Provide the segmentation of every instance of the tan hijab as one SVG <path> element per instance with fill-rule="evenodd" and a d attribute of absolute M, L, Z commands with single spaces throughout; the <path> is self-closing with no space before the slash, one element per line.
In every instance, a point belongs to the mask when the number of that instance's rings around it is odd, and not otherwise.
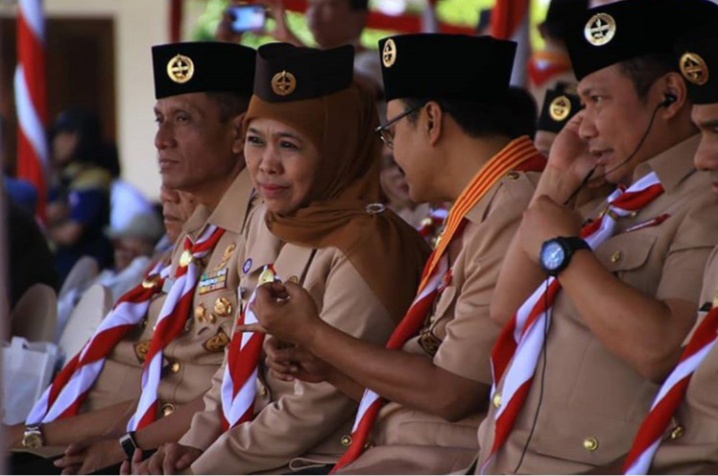
<path fill-rule="evenodd" d="M 245 121 L 245 129 L 253 118 L 270 118 L 286 124 L 306 135 L 320 151 L 320 163 L 310 191 L 308 204 L 287 215 L 267 212 L 266 219 L 267 227 L 283 241 L 315 248 L 335 247 L 341 250 L 355 267 L 395 320 L 401 319 L 414 297 L 429 249 L 419 233 L 388 209 L 378 213 L 369 213 L 367 206 L 380 200 L 379 174 L 381 150 L 381 142 L 374 129 L 379 123 L 372 95 L 355 84 L 346 89 L 318 98 L 279 103 L 266 102 L 256 95 L 252 97 Z"/>

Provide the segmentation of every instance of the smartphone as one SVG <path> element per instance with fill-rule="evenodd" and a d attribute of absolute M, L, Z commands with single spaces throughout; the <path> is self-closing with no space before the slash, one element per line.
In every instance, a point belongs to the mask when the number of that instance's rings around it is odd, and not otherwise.
<path fill-rule="evenodd" d="M 255 31 L 263 29 L 266 19 L 266 11 L 264 6 L 260 5 L 236 5 L 228 7 L 227 12 L 231 21 L 230 26 L 233 32 L 238 33 L 249 31 Z"/>

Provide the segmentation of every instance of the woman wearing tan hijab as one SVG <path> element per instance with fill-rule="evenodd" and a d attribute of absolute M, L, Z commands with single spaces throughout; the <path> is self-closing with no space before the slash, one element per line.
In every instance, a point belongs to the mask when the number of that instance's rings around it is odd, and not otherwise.
<path fill-rule="evenodd" d="M 299 283 L 310 293 L 322 319 L 346 333 L 382 345 L 411 303 L 429 249 L 418 233 L 381 203 L 379 177 L 381 143 L 374 130 L 379 124 L 372 96 L 352 82 L 353 49 L 349 46 L 324 51 L 273 43 L 258 49 L 255 89 L 245 121 L 245 157 L 256 191 L 264 201 L 250 219 L 243 254 L 239 294 L 242 306 L 238 323 L 249 323 L 256 282 L 278 279 Z M 272 377 L 259 356 L 262 334 L 236 332 L 232 337 L 223 368 L 216 374 L 203 411 L 195 415 L 190 430 L 175 444 L 165 446 L 139 470 L 175 472 L 190 468 L 196 474 L 236 474 L 293 472 L 308 466 L 331 466 L 346 449 L 357 404 L 328 383 L 287 382 Z M 286 345 L 269 338 L 265 345 L 277 348 Z"/>

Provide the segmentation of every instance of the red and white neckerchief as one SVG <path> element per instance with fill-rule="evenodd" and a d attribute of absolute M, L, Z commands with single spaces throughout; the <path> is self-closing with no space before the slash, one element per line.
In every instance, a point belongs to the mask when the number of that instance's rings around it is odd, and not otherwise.
<path fill-rule="evenodd" d="M 83 347 L 64 367 L 33 407 L 25 421 L 29 424 L 46 423 L 63 418 L 77 415 L 89 392 L 103 368 L 106 358 L 124 336 L 144 319 L 152 299 L 162 288 L 164 281 L 170 270 L 170 266 L 166 266 L 162 263 L 157 263 L 146 275 L 144 281 L 120 297 L 114 307 L 101 322 L 94 334 Z"/>
<path fill-rule="evenodd" d="M 655 398 L 649 412 L 640 427 L 624 464 L 624 474 L 648 474 L 652 460 L 661 442 L 662 436 L 683 399 L 690 381 L 695 371 L 714 346 L 718 337 L 718 308 L 714 307 L 704 318 L 698 326 L 681 356 L 678 364 L 663 384 Z"/>
<path fill-rule="evenodd" d="M 272 265 L 268 264 L 260 275 L 257 286 L 250 297 L 246 307 L 240 311 L 236 327 L 229 345 L 221 389 L 222 417 L 222 427 L 225 431 L 252 419 L 256 392 L 256 381 L 258 374 L 258 366 L 265 335 L 257 332 L 242 332 L 236 329 L 241 325 L 258 323 L 257 319 L 251 308 L 256 298 L 256 289 L 263 284 L 270 282 L 281 282 Z"/>
<path fill-rule="evenodd" d="M 560 282 L 553 277 L 548 277 L 521 306 L 515 315 L 503 329 L 492 350 L 491 356 L 493 379 L 492 395 L 496 393 L 496 387 L 505 374 L 500 405 L 495 414 L 495 431 L 494 440 L 489 457 L 481 466 L 481 473 L 485 474 L 487 468 L 493 461 L 498 451 L 508 438 L 529 391 L 543 345 L 548 316 L 561 287 Z M 619 190 L 614 191 L 607 200 L 608 208 L 598 219 L 584 226 L 580 234 L 593 250 L 615 234 L 616 219 L 629 216 L 641 210 L 664 192 L 656 173 L 650 173 L 639 180 L 625 191 Z M 658 225 L 666 219 L 665 214 L 641 226 Z"/>
<path fill-rule="evenodd" d="M 142 374 L 142 393 L 135 413 L 128 423 L 127 431 L 135 431 L 148 425 L 155 420 L 158 402 L 157 395 L 163 364 L 163 349 L 182 333 L 191 310 L 196 285 L 200 274 L 195 262 L 212 252 L 225 230 L 210 224 L 194 244 L 188 235 L 184 243 L 184 250 L 174 274 L 174 280 L 162 307 L 151 339 Z"/>
<path fill-rule="evenodd" d="M 447 251 L 451 242 L 460 235 L 466 223 L 465 216 L 486 194 L 495 184 L 511 170 L 542 170 L 545 161 L 526 136 L 514 140 L 482 167 L 452 206 L 446 221 L 446 227 L 427 263 L 423 271 L 417 294 L 407 312 L 392 334 L 386 346 L 389 349 L 401 349 L 409 339 L 417 334 L 429 314 L 435 300 L 443 288 L 442 284 L 450 277 Z M 365 389 L 352 430 L 351 445 L 332 469 L 332 474 L 355 460 L 363 452 L 371 430 L 380 410 L 387 401 L 370 389 Z"/>

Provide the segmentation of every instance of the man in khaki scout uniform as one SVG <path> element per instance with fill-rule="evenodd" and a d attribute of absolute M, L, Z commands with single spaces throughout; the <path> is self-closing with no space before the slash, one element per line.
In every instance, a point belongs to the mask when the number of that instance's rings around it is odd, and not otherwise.
<path fill-rule="evenodd" d="M 352 474 L 441 474 L 467 466 L 476 453 L 476 431 L 486 411 L 491 380 L 488 354 L 500 329 L 489 318 L 489 304 L 501 263 L 545 162 L 523 130 L 517 130 L 511 118 L 511 104 L 516 98 L 508 88 L 516 44 L 491 38 L 424 34 L 395 36 L 380 42 L 389 121 L 378 130 L 407 176 L 412 201 L 453 202 L 446 229 L 433 255 L 448 267 L 435 275 L 441 282 L 422 313 L 413 305 L 395 333 L 407 329 L 405 339 L 392 349 L 355 338 L 329 327 L 307 308 L 308 301 L 297 286 L 286 285 L 292 300 L 258 317 L 270 333 L 283 340 L 292 341 L 305 350 L 275 348 L 272 357 L 275 371 L 300 379 L 313 372 L 302 354 L 307 350 L 333 367 L 331 372 L 310 377 L 323 378 L 358 401 L 366 387 L 390 401 L 382 409 L 366 443 L 355 433 L 345 437 L 347 446 L 371 444 L 359 458 L 346 464 L 337 472 Z M 430 289 L 428 285 L 420 287 L 417 297 Z M 410 330 L 408 321 L 417 321 Z"/>
<path fill-rule="evenodd" d="M 690 118 L 691 106 L 686 94 L 686 84 L 674 64 L 672 44 L 695 20 L 714 11 L 715 5 L 697 0 L 634 0 L 595 8 L 570 20 L 569 48 L 579 83 L 578 92 L 586 107 L 559 135 L 551 151 L 549 163 L 505 261 L 492 304 L 492 317 L 503 323 L 516 324 L 517 309 L 540 284 L 534 309 L 550 308 L 534 315 L 549 315 L 534 332 L 519 335 L 507 326 L 494 351 L 494 369 L 504 376 L 496 384 L 489 413 L 479 430 L 479 459 L 477 469 L 487 473 L 578 473 L 612 462 L 625 453 L 658 388 L 656 384 L 676 363 L 682 342 L 695 320 L 702 270 L 713 246 L 718 242 L 718 200 L 709 192 L 710 176 L 696 171 L 692 163 L 699 139 Z M 595 175 L 637 192 L 611 194 L 612 203 L 623 195 L 637 197 L 633 203 L 625 203 L 620 214 L 612 205 L 605 217 L 598 214 L 601 210 L 573 210 L 567 205 L 592 167 Z M 579 236 L 582 215 L 594 218 L 593 225 L 615 226 L 592 251 Z M 547 273 L 561 286 L 553 303 L 544 293 Z M 517 348 L 505 370 L 496 365 L 513 347 Z M 587 225 L 582 236 L 594 238 L 596 231 Z"/>
<path fill-rule="evenodd" d="M 715 474 L 718 469 L 718 403 L 715 398 L 718 393 L 718 349 L 715 345 L 715 313 L 718 306 L 718 247 L 711 255 L 705 270 L 697 322 L 683 346 L 688 348 L 702 330 L 701 326 L 708 324 L 707 332 L 712 338 L 707 341 L 706 355 L 702 358 L 676 408 L 672 407 L 666 416 L 670 417 L 669 424 L 655 432 L 655 437 L 661 442 L 657 450 L 641 469 L 652 474 Z M 692 117 L 701 132 L 701 141 L 695 156 L 695 164 L 698 169 L 708 171 L 712 177 L 712 191 L 718 194 L 718 143 L 715 130 L 718 125 L 718 79 L 715 75 L 718 71 L 718 22 L 714 19 L 703 27 L 690 30 L 688 34 L 690 38 L 680 42 L 676 48 L 680 69 L 687 82 L 689 94 L 693 103 Z M 669 389 L 673 379 L 669 378 L 663 384 Z M 672 374 L 683 376 L 679 366 Z M 640 449 L 640 445 L 634 441 L 634 449 Z M 639 433 L 646 431 L 642 427 Z"/>
<path fill-rule="evenodd" d="M 124 437 L 128 420 L 136 410 L 137 399 L 142 391 L 140 376 L 158 315 L 173 281 L 167 278 L 161 294 L 151 303 L 147 318 L 111 351 L 80 415 L 29 428 L 24 438 L 37 446 L 53 446 L 55 456 L 63 451 L 62 445 L 70 445 L 56 465 L 73 471 L 88 472 L 119 463 L 133 454 L 135 447 L 148 450 L 179 437 L 189 425 L 193 412 L 201 408 L 202 395 L 209 389 L 211 377 L 221 364 L 237 307 L 237 249 L 250 204 L 251 188 L 242 153 L 241 121 L 252 91 L 255 53 L 252 49 L 226 43 L 180 43 L 153 47 L 156 104 L 154 109 L 158 128 L 155 139 L 163 185 L 192 194 L 199 205 L 186 224 L 172 258 L 172 270 L 178 266 L 187 237 L 195 241 L 206 226 L 213 225 L 226 230 L 215 246 L 199 263 L 199 278 L 194 292 L 192 310 L 181 335 L 164 348 L 163 370 L 158 389 L 158 412 L 156 421 L 143 429 Z M 27 466 L 28 471 L 52 471 L 52 465 L 46 468 Z"/>

